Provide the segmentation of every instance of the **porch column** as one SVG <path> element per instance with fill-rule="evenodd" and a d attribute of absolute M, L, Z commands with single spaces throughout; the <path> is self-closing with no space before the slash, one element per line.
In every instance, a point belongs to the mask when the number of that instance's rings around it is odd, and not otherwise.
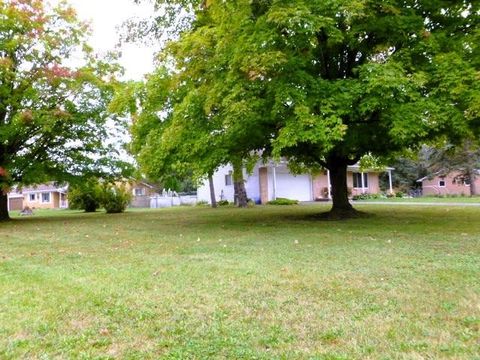
<path fill-rule="evenodd" d="M 330 176 L 330 172 L 331 171 L 327 170 L 327 187 L 328 199 L 331 199 L 331 187 Z"/>
<path fill-rule="evenodd" d="M 389 188 L 390 194 L 393 194 L 393 188 L 392 179 L 392 175 L 391 170 L 388 170 L 389 184 Z"/>
<path fill-rule="evenodd" d="M 274 164 L 272 169 L 273 171 L 273 200 L 276 200 L 276 164 Z"/>
<path fill-rule="evenodd" d="M 365 173 L 361 172 L 361 182 L 362 194 L 365 193 L 364 180 L 364 174 Z"/>

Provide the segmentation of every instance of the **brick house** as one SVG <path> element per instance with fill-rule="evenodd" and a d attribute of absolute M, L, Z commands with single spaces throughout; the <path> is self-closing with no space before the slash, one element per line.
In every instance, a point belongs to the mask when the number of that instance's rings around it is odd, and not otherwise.
<path fill-rule="evenodd" d="M 470 196 L 470 182 L 458 173 L 454 172 L 446 175 L 440 175 L 440 174 L 424 177 L 416 181 L 422 183 L 422 194 L 425 196 L 430 196 L 439 195 L 443 196 L 448 195 L 463 195 Z M 480 191 L 480 172 L 477 172 L 479 176 L 475 180 L 475 188 Z"/>

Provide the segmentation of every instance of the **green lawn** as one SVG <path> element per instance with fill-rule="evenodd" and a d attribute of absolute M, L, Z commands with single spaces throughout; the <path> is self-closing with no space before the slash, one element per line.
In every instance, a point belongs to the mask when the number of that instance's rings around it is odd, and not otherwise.
<path fill-rule="evenodd" d="M 337 222 L 316 221 L 310 216 L 328 208 L 322 205 L 283 207 L 260 207 L 242 210 L 237 209 L 179 208 L 166 210 L 136 211 L 118 215 L 92 214 L 65 211 L 41 212 L 34 216 L 0 224 L 0 359 L 159 359 L 423 359 L 480 359 L 480 208 L 357 206 L 373 215 L 369 218 Z"/>

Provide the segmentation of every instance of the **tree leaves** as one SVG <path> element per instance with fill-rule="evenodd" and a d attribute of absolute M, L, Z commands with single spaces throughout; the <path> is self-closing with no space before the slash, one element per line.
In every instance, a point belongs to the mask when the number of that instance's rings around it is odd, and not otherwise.
<path fill-rule="evenodd" d="M 9 170 L 9 178 L 1 180 L 8 185 L 19 183 L 37 183 L 47 180 L 65 180 L 86 173 L 106 173 L 117 172 L 125 166 L 116 156 L 116 148 L 105 143 L 111 129 L 105 125 L 110 116 L 107 110 L 116 83 L 115 76 L 121 70 L 112 57 L 98 58 L 84 42 L 87 26 L 76 18 L 75 11 L 63 1 L 53 9 L 40 0 L 10 1 L 0 2 L 0 166 Z M 76 56 L 76 67 L 69 59 Z"/>
<path fill-rule="evenodd" d="M 151 78 L 147 85 L 150 101 L 145 101 L 144 107 L 149 108 L 155 103 L 168 114 L 163 121 L 153 121 L 152 112 L 147 111 L 140 117 L 146 125 L 134 125 L 143 132 L 134 132 L 135 141 L 146 143 L 146 138 L 162 150 L 160 164 L 198 163 L 198 172 L 206 172 L 236 156 L 248 158 L 254 154 L 279 157 L 288 156 L 290 161 L 313 166 L 326 165 L 326 158 L 349 164 L 367 154 L 383 157 L 441 135 L 459 139 L 465 136 L 473 129 L 480 129 L 478 79 L 479 75 L 478 40 L 479 5 L 471 1 L 456 3 L 441 1 L 390 1 L 302 0 L 278 1 L 263 0 L 226 2 L 213 0 L 208 2 L 157 1 L 158 6 L 177 6 L 186 8 L 193 20 L 162 53 L 162 58 L 169 61 L 163 73 L 169 80 Z M 144 164 L 159 160 L 157 147 L 136 147 Z M 162 96 L 166 101 L 154 98 L 157 92 Z"/>

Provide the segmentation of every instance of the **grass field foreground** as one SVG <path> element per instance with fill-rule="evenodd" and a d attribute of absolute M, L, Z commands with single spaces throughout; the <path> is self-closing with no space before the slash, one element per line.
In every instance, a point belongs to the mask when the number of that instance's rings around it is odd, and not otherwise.
<path fill-rule="evenodd" d="M 372 214 L 370 218 L 336 222 L 317 221 L 312 216 L 328 207 L 315 206 L 259 207 L 244 210 L 234 209 L 183 208 L 129 212 L 117 215 L 53 212 L 0 224 L 0 359 L 34 358 L 129 359 L 198 359 L 217 358 L 240 359 L 410 359 L 430 358 L 472 359 L 480 357 L 480 208 L 366 206 L 357 207 Z"/>

